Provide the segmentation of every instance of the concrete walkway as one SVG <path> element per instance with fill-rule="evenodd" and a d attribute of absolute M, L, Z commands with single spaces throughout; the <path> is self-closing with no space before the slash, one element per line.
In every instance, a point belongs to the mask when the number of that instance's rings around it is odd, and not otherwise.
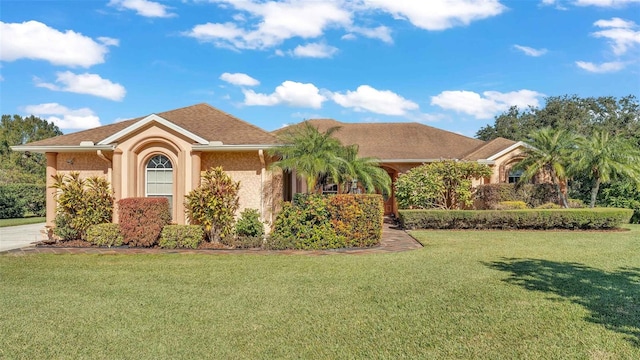
<path fill-rule="evenodd" d="M 18 249 L 29 245 L 35 242 L 41 241 L 43 237 L 42 230 L 44 231 L 45 223 L 36 223 L 38 224 L 21 225 L 17 226 L 5 227 L 0 227 L 0 252 L 1 252 L 13 249 Z"/>
<path fill-rule="evenodd" d="M 136 248 L 99 248 L 95 247 L 85 248 L 36 247 L 35 245 L 26 245 L 28 246 L 2 252 L 2 254 L 18 256 L 22 255 L 47 253 L 48 254 L 166 254 L 170 253 L 189 254 L 287 254 L 313 255 L 360 254 L 389 253 L 408 251 L 422 248 L 422 245 L 404 231 L 397 229 L 392 225 L 385 223 L 383 229 L 383 233 L 381 243 L 379 246 L 368 248 L 357 248 L 326 250 L 316 250 L 312 251 L 300 250 L 267 250 L 245 249 L 202 250 L 180 249 L 158 249 Z M 40 229 L 42 229 L 44 224 L 40 224 Z"/>

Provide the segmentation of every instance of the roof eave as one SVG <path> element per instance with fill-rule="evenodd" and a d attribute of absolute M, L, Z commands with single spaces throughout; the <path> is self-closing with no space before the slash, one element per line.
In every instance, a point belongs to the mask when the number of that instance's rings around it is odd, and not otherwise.
<path fill-rule="evenodd" d="M 495 160 L 500 157 L 514 150 L 519 147 L 524 147 L 531 148 L 531 146 L 527 144 L 522 141 L 520 141 L 487 158 L 487 160 Z"/>
<path fill-rule="evenodd" d="M 103 151 L 112 151 L 116 149 L 116 145 L 103 145 L 81 146 L 60 145 L 56 146 L 55 145 L 49 146 L 39 146 L 21 145 L 13 146 L 9 147 L 14 151 L 29 152 L 37 153 L 60 152 L 88 152 L 100 150 Z"/>
<path fill-rule="evenodd" d="M 380 159 L 378 163 L 430 163 L 448 160 L 459 161 L 465 161 L 467 160 L 454 159 L 438 158 L 433 159 Z M 480 163 L 490 165 L 496 164 L 494 160 L 486 159 L 474 160 Z"/>
<path fill-rule="evenodd" d="M 204 151 L 253 151 L 269 149 L 278 147 L 283 145 L 267 144 L 254 144 L 232 145 L 205 145 L 195 144 L 191 146 L 193 150 Z"/>

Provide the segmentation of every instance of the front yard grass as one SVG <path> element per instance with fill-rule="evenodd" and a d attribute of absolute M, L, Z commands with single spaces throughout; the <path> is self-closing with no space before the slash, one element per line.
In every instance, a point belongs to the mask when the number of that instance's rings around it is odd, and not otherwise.
<path fill-rule="evenodd" d="M 0 227 L 7 227 L 12 226 L 32 224 L 43 223 L 45 222 L 45 217 L 28 217 L 24 218 L 2 219 L 0 219 Z"/>
<path fill-rule="evenodd" d="M 98 358 L 108 359 L 241 358 L 310 358 L 557 359 L 640 359 L 640 225 L 630 231 L 614 232 L 435 231 L 412 232 L 426 247 L 417 251 L 389 254 L 312 256 L 298 255 L 64 255 L 0 256 L 0 358 Z"/>

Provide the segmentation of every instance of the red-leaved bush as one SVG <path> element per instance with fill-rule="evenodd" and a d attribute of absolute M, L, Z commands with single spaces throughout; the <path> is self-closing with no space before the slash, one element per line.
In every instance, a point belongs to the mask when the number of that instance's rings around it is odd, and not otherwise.
<path fill-rule="evenodd" d="M 122 234 L 124 244 L 137 247 L 151 247 L 157 243 L 163 227 L 171 222 L 171 217 L 167 198 L 126 198 L 118 201 L 118 209 L 120 230 Z"/>

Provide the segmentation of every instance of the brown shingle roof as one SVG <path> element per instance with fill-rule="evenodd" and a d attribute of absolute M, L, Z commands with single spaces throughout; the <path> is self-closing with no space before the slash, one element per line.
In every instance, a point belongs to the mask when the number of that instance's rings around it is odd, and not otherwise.
<path fill-rule="evenodd" d="M 464 160 L 475 160 L 486 159 L 517 143 L 515 141 L 500 137 L 497 138 L 485 143 L 477 148 L 473 150 L 468 154 L 464 156 Z"/>
<path fill-rule="evenodd" d="M 342 128 L 333 134 L 345 145 L 359 144 L 359 155 L 365 157 L 374 157 L 382 160 L 395 159 L 461 159 L 464 155 L 485 144 L 483 141 L 418 123 L 344 123 L 331 119 L 315 119 L 307 121 L 323 132 L 331 127 L 338 126 Z M 276 134 L 286 130 L 287 128 L 275 130 Z"/>
<path fill-rule="evenodd" d="M 157 115 L 194 134 L 210 141 L 220 141 L 226 145 L 263 144 L 276 144 L 276 137 L 270 133 L 207 104 L 202 103 L 195 105 L 159 113 Z M 91 141 L 97 143 L 145 118 L 146 116 L 113 124 L 43 140 L 27 144 L 31 146 L 77 146 L 82 141 Z"/>

